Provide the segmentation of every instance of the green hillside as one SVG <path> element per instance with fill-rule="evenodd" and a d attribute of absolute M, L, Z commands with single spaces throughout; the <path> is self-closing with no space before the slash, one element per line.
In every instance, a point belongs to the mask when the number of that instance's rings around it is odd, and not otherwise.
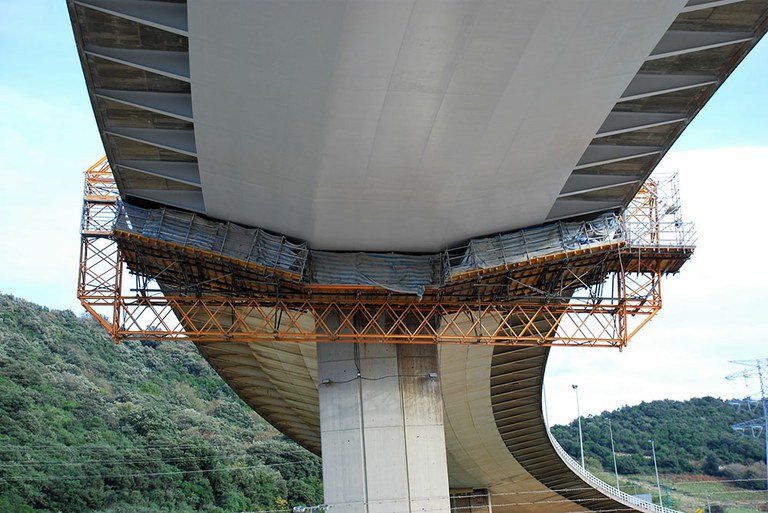
<path fill-rule="evenodd" d="M 322 502 L 320 460 L 284 438 L 241 402 L 211 369 L 191 344 L 180 342 L 113 344 L 95 321 L 64 311 L 51 311 L 19 299 L 0 295 L 0 512 L 61 511 L 65 512 L 250 511 Z"/>
<path fill-rule="evenodd" d="M 658 491 L 653 464 L 650 440 L 654 439 L 663 500 L 666 506 L 688 512 L 698 511 L 716 513 L 751 513 L 768 510 L 766 497 L 765 448 L 763 436 L 754 438 L 731 431 L 730 425 L 752 418 L 748 412 L 742 411 L 720 399 L 707 397 L 681 401 L 666 400 L 649 402 L 582 419 L 586 469 L 612 485 L 616 485 L 608 422 L 612 427 L 620 489 L 626 493 L 650 495 L 658 504 Z M 568 425 L 552 427 L 552 432 L 569 454 L 578 461 L 580 457 L 577 421 Z"/>
<path fill-rule="evenodd" d="M 720 399 L 705 397 L 682 402 L 670 400 L 644 402 L 636 406 L 623 408 L 582 419 L 585 455 L 592 459 L 593 463 L 606 470 L 613 470 L 608 420 L 612 427 L 618 472 L 622 474 L 653 473 L 650 440 L 654 440 L 659 471 L 666 473 L 691 473 L 721 475 L 730 465 L 747 465 L 765 460 L 765 446 L 762 438 L 753 439 L 733 431 L 730 425 L 752 418 L 752 414 L 737 408 Z M 566 451 L 575 458 L 579 457 L 578 425 L 575 420 L 566 426 L 555 426 L 550 429 Z"/>

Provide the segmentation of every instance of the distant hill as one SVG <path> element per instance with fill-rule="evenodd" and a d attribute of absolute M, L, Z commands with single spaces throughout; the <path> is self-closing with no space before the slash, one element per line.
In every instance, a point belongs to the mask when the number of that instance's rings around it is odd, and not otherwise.
<path fill-rule="evenodd" d="M 649 474 L 654 471 L 649 440 L 654 439 L 659 471 L 672 474 L 690 473 L 737 477 L 728 473 L 742 467 L 765 461 L 765 445 L 762 436 L 756 439 L 734 432 L 730 426 L 735 423 L 750 419 L 753 415 L 729 405 L 727 401 L 708 397 L 681 401 L 666 400 L 647 402 L 582 419 L 585 457 L 604 470 L 614 472 L 608 425 L 609 419 L 612 427 L 619 474 Z M 569 424 L 555 426 L 550 429 L 566 451 L 576 459 L 580 458 L 577 420 Z"/>
<path fill-rule="evenodd" d="M 199 355 L 191 343 L 180 342 L 113 344 L 95 321 L 66 311 L 53 311 L 10 296 L 0 294 L 0 512 L 119 512 L 192 511 L 227 512 L 283 508 L 300 504 L 319 504 L 322 500 L 320 460 L 283 437 L 239 400 Z"/>

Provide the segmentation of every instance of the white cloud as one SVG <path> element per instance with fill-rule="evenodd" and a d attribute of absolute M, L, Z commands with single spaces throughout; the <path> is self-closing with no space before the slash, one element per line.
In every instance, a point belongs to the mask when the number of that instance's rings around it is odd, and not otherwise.
<path fill-rule="evenodd" d="M 582 415 L 594 414 L 643 401 L 668 398 L 679 399 L 709 395 L 726 398 L 746 395 L 745 385 L 725 380 L 725 376 L 738 369 L 728 361 L 768 357 L 768 345 L 765 340 L 768 327 L 767 275 L 761 271 L 761 263 L 768 245 L 763 211 L 768 180 L 764 167 L 768 159 L 768 148 L 728 148 L 670 153 L 659 168 L 660 172 L 678 171 L 680 175 L 682 204 L 685 220 L 695 222 L 699 236 L 696 252 L 678 276 L 668 277 L 663 283 L 664 306 L 657 318 L 639 332 L 624 351 L 572 348 L 553 348 L 547 372 L 546 383 L 549 415 L 553 423 L 566 422 L 576 417 L 575 396 L 570 384 L 579 384 Z"/>

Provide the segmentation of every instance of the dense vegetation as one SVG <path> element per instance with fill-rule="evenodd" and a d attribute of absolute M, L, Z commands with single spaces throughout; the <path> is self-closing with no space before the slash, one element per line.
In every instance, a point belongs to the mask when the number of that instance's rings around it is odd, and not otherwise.
<path fill-rule="evenodd" d="M 659 471 L 668 474 L 689 473 L 748 480 L 742 482 L 742 486 L 764 488 L 765 467 L 765 445 L 762 436 L 755 439 L 733 431 L 730 425 L 752 418 L 753 414 L 739 409 L 720 399 L 705 397 L 682 402 L 669 400 L 647 402 L 582 419 L 584 451 L 591 467 L 613 472 L 613 463 L 608 422 L 612 427 L 618 474 L 653 474 L 650 440 L 654 440 Z M 580 457 L 578 426 L 575 420 L 567 426 L 553 426 L 552 431 L 566 451 L 576 459 Z"/>
<path fill-rule="evenodd" d="M 240 401 L 189 344 L 180 342 L 112 344 L 96 321 L 65 311 L 52 311 L 12 297 L 0 295 L 0 512 L 181 512 L 185 511 L 238 512 L 281 509 L 322 502 L 321 461 L 283 437 Z M 607 421 L 611 419 L 618 469 L 625 486 L 644 490 L 641 481 L 653 474 L 649 440 L 655 439 L 659 468 L 670 483 L 672 473 L 708 474 L 721 480 L 715 485 L 705 479 L 700 486 L 731 486 L 730 480 L 743 487 L 763 488 L 765 474 L 763 441 L 734 433 L 729 426 L 751 416 L 716 398 L 702 398 L 684 402 L 655 401 L 582 419 L 587 467 L 610 482 L 614 470 Z M 551 429 L 566 450 L 577 459 L 579 452 L 577 421 Z M 690 502 L 700 507 L 704 491 L 695 491 Z"/>
<path fill-rule="evenodd" d="M 322 501 L 320 460 L 284 438 L 242 403 L 189 344 L 180 342 L 113 344 L 95 321 L 66 311 L 52 311 L 12 297 L 0 295 L 0 511 L 32 512 L 55 511 L 74 512 L 93 511 L 114 512 L 197 511 L 223 512 L 281 509 L 300 504 L 317 504 Z"/>

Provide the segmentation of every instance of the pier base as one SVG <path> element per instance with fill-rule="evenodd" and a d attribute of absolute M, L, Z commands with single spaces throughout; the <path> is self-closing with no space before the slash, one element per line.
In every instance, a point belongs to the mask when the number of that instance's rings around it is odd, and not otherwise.
<path fill-rule="evenodd" d="M 450 510 L 442 398 L 438 373 L 437 347 L 433 345 L 319 343 L 317 347 L 319 392 L 325 503 L 331 506 L 334 513 L 375 513 L 446 512 Z"/>

